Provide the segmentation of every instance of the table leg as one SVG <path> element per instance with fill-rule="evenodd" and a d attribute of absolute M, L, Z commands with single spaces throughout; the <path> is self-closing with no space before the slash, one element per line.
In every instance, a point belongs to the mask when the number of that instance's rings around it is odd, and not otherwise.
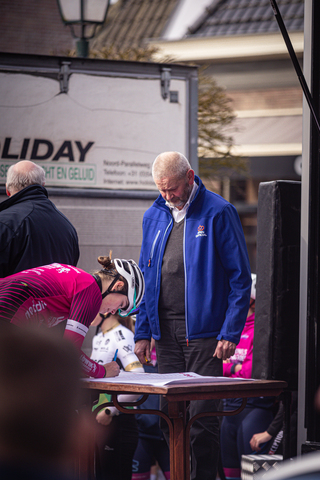
<path fill-rule="evenodd" d="M 168 402 L 168 415 L 172 422 L 173 427 L 170 432 L 170 474 L 171 480 L 186 480 L 186 471 L 189 471 L 186 467 L 186 462 L 190 460 L 185 458 L 186 440 L 185 428 L 186 422 L 186 403 L 182 401 L 177 402 Z"/>

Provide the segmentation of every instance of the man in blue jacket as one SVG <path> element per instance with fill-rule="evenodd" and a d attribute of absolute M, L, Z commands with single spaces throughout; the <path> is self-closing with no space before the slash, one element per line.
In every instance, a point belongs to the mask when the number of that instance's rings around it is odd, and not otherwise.
<path fill-rule="evenodd" d="M 150 343 L 151 335 L 156 341 L 159 373 L 169 373 L 192 371 L 202 375 L 222 376 L 222 361 L 233 355 L 245 323 L 250 301 L 251 275 L 246 245 L 241 224 L 235 208 L 220 196 L 207 190 L 191 168 L 187 159 L 179 152 L 164 152 L 155 159 L 152 170 L 153 178 L 161 194 L 143 216 L 143 238 L 140 257 L 140 266 L 144 274 L 146 287 L 144 300 L 141 304 L 135 327 L 136 354 L 143 365 L 150 359 Z M 194 422 L 190 432 L 191 446 L 191 480 L 216 479 L 219 448 L 219 425 L 217 417 L 204 417 Z M 217 410 L 218 402 L 214 400 L 191 401 L 189 409 L 191 417 L 201 412 Z M 166 401 L 160 406 L 166 410 Z"/>
<path fill-rule="evenodd" d="M 76 266 L 79 258 L 79 251 L 78 238 L 76 230 L 69 220 L 62 214 L 48 198 L 48 191 L 44 188 L 45 176 L 43 168 L 27 159 L 11 165 L 7 172 L 6 191 L 9 198 L 0 203 L 0 279 L 26 269 L 57 262 Z"/>

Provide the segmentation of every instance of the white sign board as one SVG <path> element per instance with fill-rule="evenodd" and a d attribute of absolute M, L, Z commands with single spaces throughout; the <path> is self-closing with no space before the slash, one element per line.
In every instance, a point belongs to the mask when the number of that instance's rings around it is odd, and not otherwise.
<path fill-rule="evenodd" d="M 0 184 L 5 184 L 7 170 L 11 164 L 23 159 L 33 160 L 44 168 L 46 176 L 46 186 L 103 188 L 108 189 L 154 190 L 155 186 L 151 174 L 151 165 L 156 156 L 161 152 L 175 150 L 188 155 L 189 134 L 188 87 L 185 78 L 171 78 L 170 91 L 174 91 L 178 99 L 176 103 L 162 97 L 159 78 L 152 78 L 98 75 L 76 72 L 69 75 L 68 93 L 60 93 L 59 82 L 47 76 L 18 72 L 4 72 L 0 70 Z"/>

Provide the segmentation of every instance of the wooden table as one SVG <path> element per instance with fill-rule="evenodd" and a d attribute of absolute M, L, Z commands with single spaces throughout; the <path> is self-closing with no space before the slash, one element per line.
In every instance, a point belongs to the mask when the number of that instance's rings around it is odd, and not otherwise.
<path fill-rule="evenodd" d="M 190 429 L 194 421 L 203 416 L 235 415 L 244 409 L 248 397 L 277 396 L 283 392 L 287 385 L 285 381 L 262 380 L 230 381 L 195 384 L 185 383 L 177 385 L 153 386 L 132 384 L 108 383 L 97 380 L 93 380 L 89 382 L 83 382 L 83 387 L 88 395 L 89 406 L 91 406 L 93 394 L 96 398 L 97 393 L 108 393 L 112 395 L 113 404 L 121 411 L 129 414 L 146 413 L 155 414 L 162 417 L 168 424 L 170 436 L 170 462 L 171 480 L 186 480 L 190 478 L 189 458 L 190 454 Z M 223 399 L 229 398 L 243 398 L 242 404 L 240 408 L 231 412 L 230 411 L 204 412 L 186 420 L 186 402 L 190 400 Z M 168 402 L 168 415 L 158 410 L 134 409 L 125 409 L 134 403 L 120 405 L 117 400 L 117 395 L 124 393 L 138 393 L 144 397 L 134 404 L 138 406 L 142 404 L 150 394 L 163 395 Z M 88 480 L 94 480 L 94 459 L 93 450 L 89 453 L 85 463 L 82 458 L 79 476 Z"/>

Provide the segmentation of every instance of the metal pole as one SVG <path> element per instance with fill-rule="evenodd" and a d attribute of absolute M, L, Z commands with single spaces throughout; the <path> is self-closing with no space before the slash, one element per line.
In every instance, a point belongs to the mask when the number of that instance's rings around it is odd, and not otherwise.
<path fill-rule="evenodd" d="M 311 242 L 311 238 L 309 230 L 310 191 L 311 161 L 312 158 L 310 141 L 311 135 L 311 117 L 305 96 L 303 99 L 303 124 L 302 147 L 302 164 L 301 187 L 301 218 L 300 267 L 300 311 L 299 334 L 299 357 L 298 380 L 298 410 L 297 433 L 297 454 L 301 456 L 301 447 L 306 442 L 307 436 L 307 431 L 305 423 L 306 399 L 306 362 L 308 353 L 307 342 L 308 302 L 308 276 L 309 254 L 309 245 Z M 303 60 L 304 76 L 309 85 L 311 85 L 312 63 L 313 37 L 313 26 L 312 2 L 309 1 L 304 4 L 304 51 Z"/>
<path fill-rule="evenodd" d="M 83 37 L 81 37 L 76 43 L 76 53 L 77 57 L 82 57 L 84 58 L 88 56 L 89 48 L 89 43 L 87 39 Z"/>
<path fill-rule="evenodd" d="M 76 43 L 76 53 L 78 57 L 82 57 L 84 58 L 88 56 L 89 47 L 89 43 L 87 39 L 85 37 L 85 30 L 84 9 L 84 1 L 80 0 L 80 5 L 81 25 L 81 37 Z"/>

